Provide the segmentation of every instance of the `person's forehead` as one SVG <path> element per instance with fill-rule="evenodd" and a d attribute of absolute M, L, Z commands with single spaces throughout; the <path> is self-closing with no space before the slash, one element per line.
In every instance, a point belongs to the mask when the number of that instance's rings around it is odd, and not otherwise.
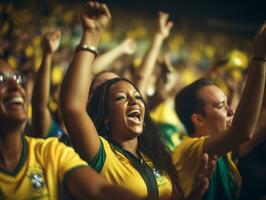
<path fill-rule="evenodd" d="M 200 96 L 203 98 L 206 103 L 210 102 L 211 103 L 216 102 L 223 101 L 227 99 L 226 96 L 222 90 L 218 87 L 214 85 L 208 85 L 210 86 L 205 86 L 200 89 L 199 92 Z"/>

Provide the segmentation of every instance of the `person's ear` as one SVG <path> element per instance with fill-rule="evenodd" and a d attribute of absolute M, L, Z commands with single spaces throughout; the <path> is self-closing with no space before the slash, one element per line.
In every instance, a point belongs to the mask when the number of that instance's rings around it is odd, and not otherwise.
<path fill-rule="evenodd" d="M 191 116 L 191 120 L 195 128 L 202 128 L 204 125 L 204 120 L 202 115 L 195 113 L 194 112 Z"/>

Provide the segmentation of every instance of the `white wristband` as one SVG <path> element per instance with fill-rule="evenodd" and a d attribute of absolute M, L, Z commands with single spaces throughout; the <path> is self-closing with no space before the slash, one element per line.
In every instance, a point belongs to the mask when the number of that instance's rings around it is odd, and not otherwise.
<path fill-rule="evenodd" d="M 75 51 L 88 51 L 94 54 L 95 56 L 96 58 L 98 54 L 98 51 L 96 47 L 88 45 L 83 44 L 79 44 L 75 49 Z"/>

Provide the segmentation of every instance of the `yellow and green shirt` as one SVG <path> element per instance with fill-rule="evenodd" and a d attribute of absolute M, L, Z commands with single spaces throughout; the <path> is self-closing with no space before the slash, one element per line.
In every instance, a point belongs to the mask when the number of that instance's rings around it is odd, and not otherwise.
<path fill-rule="evenodd" d="M 153 166 L 152 162 L 145 155 L 141 154 L 142 159 L 138 159 L 128 152 L 124 150 L 118 145 L 113 143 L 109 143 L 105 138 L 100 137 L 101 144 L 98 152 L 94 159 L 90 163 L 90 165 L 110 182 L 130 190 L 140 197 L 148 197 L 148 196 L 152 199 L 170 199 L 172 192 L 172 185 L 170 179 L 165 175 L 158 172 Z"/>
<path fill-rule="evenodd" d="M 6 171 L 0 168 L 0 199 L 10 200 L 21 199 L 19 200 L 28 199 L 55 199 L 66 198 L 66 191 L 63 186 L 63 182 L 72 171 L 78 167 L 88 166 L 86 162 L 82 161 L 72 148 L 66 146 L 60 142 L 59 142 L 57 138 L 43 139 L 39 139 L 22 136 L 23 144 L 23 148 L 21 157 L 18 165 L 12 173 Z"/>
<path fill-rule="evenodd" d="M 215 170 L 210 180 L 209 190 L 204 194 L 203 200 L 233 200 L 237 199 L 241 185 L 241 177 L 235 163 L 235 158 L 232 154 L 232 152 L 230 152 L 225 155 L 220 157 L 217 161 Z M 204 143 L 208 136 L 204 137 L 196 138 L 185 137 L 184 141 L 177 147 L 173 153 L 173 160 L 176 167 L 180 182 L 185 195 L 186 196 L 189 194 L 192 188 L 194 178 L 196 174 L 200 161 L 202 157 L 203 151 L 203 147 Z"/>

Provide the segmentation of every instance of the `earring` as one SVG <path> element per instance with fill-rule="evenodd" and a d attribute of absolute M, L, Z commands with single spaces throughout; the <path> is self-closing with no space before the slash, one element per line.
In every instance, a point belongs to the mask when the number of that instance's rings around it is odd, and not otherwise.
<path fill-rule="evenodd" d="M 110 130 L 108 124 L 108 122 L 106 122 L 105 124 L 105 128 L 109 133 Z"/>

